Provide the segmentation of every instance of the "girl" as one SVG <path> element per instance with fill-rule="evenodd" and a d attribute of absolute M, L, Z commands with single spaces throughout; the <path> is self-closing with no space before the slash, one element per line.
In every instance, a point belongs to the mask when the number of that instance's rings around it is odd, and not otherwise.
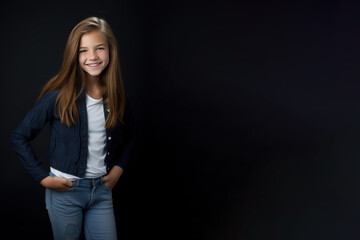
<path fill-rule="evenodd" d="M 109 26 L 105 20 L 95 17 L 91 17 L 82 21 L 75 26 L 68 37 L 61 69 L 59 73 L 48 81 L 43 88 L 35 105 L 26 115 L 23 121 L 12 134 L 12 144 L 18 156 L 34 180 L 46 188 L 46 204 L 52 227 L 54 239 L 79 239 L 83 227 L 86 239 L 116 239 L 116 231 L 111 190 L 117 183 L 129 159 L 134 143 L 134 136 L 128 109 L 125 105 L 124 85 L 122 81 L 116 39 Z M 50 129 L 51 135 L 47 158 L 50 164 L 50 175 L 35 154 L 30 144 L 47 122 L 50 122 Z"/>

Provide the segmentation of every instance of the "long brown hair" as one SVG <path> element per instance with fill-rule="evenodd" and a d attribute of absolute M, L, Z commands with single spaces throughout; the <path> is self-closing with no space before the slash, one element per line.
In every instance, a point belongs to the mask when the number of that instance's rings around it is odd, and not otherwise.
<path fill-rule="evenodd" d="M 39 99 L 47 93 L 55 89 L 60 89 L 56 101 L 61 121 L 68 126 L 75 124 L 79 119 L 79 112 L 77 104 L 77 100 L 84 90 L 85 73 L 79 64 L 78 59 L 80 41 L 83 34 L 98 30 L 104 34 L 108 41 L 110 59 L 108 65 L 101 74 L 101 83 L 105 86 L 104 103 L 108 103 L 109 114 L 105 123 L 105 128 L 110 129 L 114 129 L 119 123 L 124 124 L 123 120 L 125 108 L 125 98 L 124 85 L 122 79 L 118 53 L 118 49 L 116 39 L 108 23 L 103 19 L 95 17 L 91 17 L 85 19 L 76 25 L 72 30 L 68 38 L 66 45 L 61 69 L 58 74 L 51 78 L 42 89 L 38 98 Z"/>

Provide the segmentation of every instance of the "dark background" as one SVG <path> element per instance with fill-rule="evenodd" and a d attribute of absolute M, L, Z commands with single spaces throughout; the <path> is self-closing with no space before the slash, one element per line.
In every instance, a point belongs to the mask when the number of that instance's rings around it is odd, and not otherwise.
<path fill-rule="evenodd" d="M 1 216 L 1 234 L 16 239 L 51 239 L 51 230 L 44 202 L 44 188 L 32 181 L 10 146 L 10 133 L 20 122 L 37 97 L 41 88 L 47 80 L 59 71 L 66 39 L 73 26 L 83 19 L 93 15 L 105 18 L 111 25 L 118 39 L 126 91 L 136 119 L 138 138 L 135 157 L 114 191 L 115 206 L 119 239 L 203 239 L 207 240 L 272 239 L 360 239 L 360 175 L 360 110 L 359 106 L 360 6 L 356 1 L 322 1 L 281 3 L 277 1 L 187 1 L 124 0 L 120 1 L 82 1 L 20 4 L 14 1 L 1 4 L 0 70 L 1 142 L 0 148 Z M 47 125 L 33 144 L 39 158 L 45 161 L 49 133 Z"/>

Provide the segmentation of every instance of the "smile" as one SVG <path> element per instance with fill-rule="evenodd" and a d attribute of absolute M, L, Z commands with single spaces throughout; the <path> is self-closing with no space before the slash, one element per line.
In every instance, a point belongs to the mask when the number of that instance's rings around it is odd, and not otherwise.
<path fill-rule="evenodd" d="M 98 62 L 99 63 L 84 64 L 87 66 L 91 68 L 96 68 L 102 64 L 102 62 Z"/>

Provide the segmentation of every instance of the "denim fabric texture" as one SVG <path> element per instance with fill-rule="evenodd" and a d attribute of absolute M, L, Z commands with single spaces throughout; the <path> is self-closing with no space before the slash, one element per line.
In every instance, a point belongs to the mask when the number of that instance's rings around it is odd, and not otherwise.
<path fill-rule="evenodd" d="M 55 240 L 75 240 L 80 239 L 82 230 L 84 231 L 86 239 L 97 240 L 116 240 L 117 238 L 115 219 L 113 209 L 112 190 L 106 186 L 106 184 L 102 182 L 102 177 L 92 179 L 81 179 L 73 181 L 73 187 L 63 192 L 58 192 L 50 189 L 46 189 L 45 197 L 46 205 L 51 223 L 53 234 Z M 49 176 L 55 176 L 51 172 Z"/>

